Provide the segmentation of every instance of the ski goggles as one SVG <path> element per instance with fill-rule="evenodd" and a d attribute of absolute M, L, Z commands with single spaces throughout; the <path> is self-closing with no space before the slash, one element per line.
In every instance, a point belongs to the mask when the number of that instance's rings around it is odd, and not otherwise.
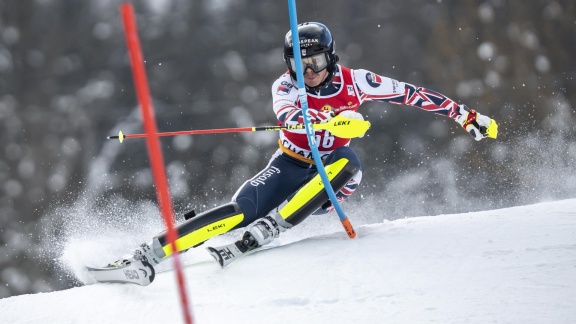
<path fill-rule="evenodd" d="M 323 70 L 328 66 L 328 62 L 326 53 L 322 53 L 314 55 L 307 57 L 302 57 L 302 64 L 303 72 L 304 74 L 309 66 L 313 71 L 317 73 Z M 296 63 L 294 58 L 289 58 L 290 64 L 292 71 L 296 72 Z"/>

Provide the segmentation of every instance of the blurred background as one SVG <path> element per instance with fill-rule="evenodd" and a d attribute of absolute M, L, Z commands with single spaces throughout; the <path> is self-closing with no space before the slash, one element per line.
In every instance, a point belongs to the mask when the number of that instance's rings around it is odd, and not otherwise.
<path fill-rule="evenodd" d="M 298 21 L 319 21 L 330 27 L 342 65 L 367 69 L 382 75 L 435 90 L 499 121 L 499 139 L 476 142 L 453 121 L 414 108 L 381 103 L 366 103 L 360 110 L 373 124 L 366 137 L 352 142 L 364 164 L 364 183 L 343 209 L 351 210 L 354 225 L 408 217 L 492 209 L 576 197 L 576 61 L 576 2 L 569 0 L 362 0 L 307 0 L 298 2 Z M 62 244 L 73 232 L 80 241 L 95 229 L 92 222 L 104 222 L 110 228 L 138 230 L 142 223 L 153 223 L 158 232 L 161 228 L 144 140 L 108 141 L 105 136 L 142 132 L 117 0 L 80 1 L 72 0 L 1 0 L 0 5 L 0 297 L 64 289 L 80 284 L 57 266 Z M 259 0 L 133 0 L 152 94 L 160 131 L 271 125 L 276 123 L 271 106 L 271 83 L 286 70 L 282 57 L 283 38 L 289 29 L 287 1 Z M 243 182 L 264 167 L 277 146 L 276 132 L 181 136 L 161 140 L 177 217 L 193 207 L 199 212 L 228 200 Z M 359 212 L 370 205 L 370 214 Z"/>

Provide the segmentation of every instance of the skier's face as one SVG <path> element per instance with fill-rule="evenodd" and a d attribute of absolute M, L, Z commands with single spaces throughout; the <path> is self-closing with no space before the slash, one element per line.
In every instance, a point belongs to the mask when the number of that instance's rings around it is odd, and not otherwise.
<path fill-rule="evenodd" d="M 326 68 L 322 70 L 319 72 L 314 72 L 312 68 L 308 67 L 307 67 L 304 73 L 304 80 L 307 86 L 310 87 L 315 87 L 321 84 L 326 78 L 328 74 L 327 70 Z"/>
<path fill-rule="evenodd" d="M 301 58 L 301 62 L 304 73 L 304 81 L 308 87 L 316 87 L 322 83 L 326 79 L 328 75 L 327 68 L 329 62 L 327 53 L 319 53 L 313 55 Z M 296 63 L 295 58 L 289 58 L 290 67 L 292 72 L 296 71 Z"/>

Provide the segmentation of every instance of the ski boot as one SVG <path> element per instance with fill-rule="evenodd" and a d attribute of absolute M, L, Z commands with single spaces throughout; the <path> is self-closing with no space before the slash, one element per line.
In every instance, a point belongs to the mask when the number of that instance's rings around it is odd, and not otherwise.
<path fill-rule="evenodd" d="M 155 279 L 155 271 L 154 266 L 160 263 L 161 259 L 156 255 L 148 244 L 144 243 L 131 254 L 124 256 L 118 260 L 109 264 L 105 267 L 99 268 L 85 267 L 96 283 L 97 282 L 128 283 L 132 283 L 144 286 L 148 285 Z"/>
<path fill-rule="evenodd" d="M 144 243 L 131 254 L 127 254 L 118 260 L 109 264 L 107 267 L 121 267 L 131 263 L 135 261 L 142 261 L 148 263 L 153 266 L 158 265 L 162 260 L 162 258 L 158 257 L 149 244 Z"/>

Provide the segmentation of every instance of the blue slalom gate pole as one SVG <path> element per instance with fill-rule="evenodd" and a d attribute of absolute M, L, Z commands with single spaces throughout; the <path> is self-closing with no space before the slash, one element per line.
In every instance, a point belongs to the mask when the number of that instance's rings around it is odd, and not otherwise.
<path fill-rule="evenodd" d="M 315 137 L 315 132 L 312 126 L 308 112 L 308 108 L 307 95 L 303 77 L 302 62 L 298 29 L 296 6 L 295 0 L 288 0 L 289 15 L 292 38 L 294 57 L 296 65 L 296 73 L 299 99 L 303 113 L 305 128 L 308 140 L 312 153 L 314 161 L 327 193 L 349 237 L 354 238 L 356 234 L 349 220 L 340 205 L 328 178 L 319 153 Z"/>

